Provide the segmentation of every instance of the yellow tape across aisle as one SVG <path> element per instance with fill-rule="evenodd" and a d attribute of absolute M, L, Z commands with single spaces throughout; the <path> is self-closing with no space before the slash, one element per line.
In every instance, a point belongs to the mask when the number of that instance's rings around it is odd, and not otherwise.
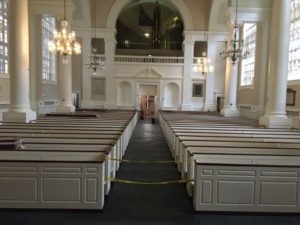
<path fill-rule="evenodd" d="M 168 181 L 152 182 L 142 182 L 129 180 L 123 179 L 116 179 L 110 178 L 108 179 L 112 182 L 123 183 L 129 184 L 142 185 L 161 185 L 178 184 L 179 182 L 179 184 L 183 183 L 192 182 L 195 180 L 178 180 Z"/>
<path fill-rule="evenodd" d="M 109 158 L 109 160 L 122 162 L 129 163 L 143 163 L 148 164 L 146 163 L 153 164 L 157 164 L 172 163 L 177 163 L 174 161 L 154 161 L 148 160 L 150 161 L 146 160 L 127 160 L 121 159 Z"/>

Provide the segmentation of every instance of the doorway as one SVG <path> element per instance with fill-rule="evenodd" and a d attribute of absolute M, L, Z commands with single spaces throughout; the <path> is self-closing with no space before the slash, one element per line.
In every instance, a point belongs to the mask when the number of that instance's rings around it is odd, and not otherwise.
<path fill-rule="evenodd" d="M 140 84 L 138 89 L 139 95 L 138 101 L 140 110 L 140 118 L 143 119 L 150 119 L 154 120 L 156 116 L 158 108 L 157 102 L 158 96 L 159 85 L 155 84 Z"/>
<path fill-rule="evenodd" d="M 156 104 L 156 97 L 154 96 L 149 96 L 143 95 L 145 96 L 141 96 L 140 100 L 141 116 L 142 119 L 153 119 L 155 118 Z"/>

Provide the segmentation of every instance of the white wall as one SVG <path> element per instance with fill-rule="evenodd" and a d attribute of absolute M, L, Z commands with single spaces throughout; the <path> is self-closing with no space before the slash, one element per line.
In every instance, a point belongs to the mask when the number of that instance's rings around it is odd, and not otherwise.
<path fill-rule="evenodd" d="M 163 107 L 166 108 L 173 108 L 178 109 L 178 108 L 180 105 L 180 97 L 179 86 L 175 83 L 174 82 L 170 82 L 165 86 L 164 93 L 164 98 Z"/>
<path fill-rule="evenodd" d="M 122 81 L 118 84 L 118 88 L 117 90 L 118 94 L 117 95 L 117 106 L 126 107 L 133 107 L 135 106 L 134 97 L 134 91 L 133 87 L 131 83 L 127 81 Z"/>

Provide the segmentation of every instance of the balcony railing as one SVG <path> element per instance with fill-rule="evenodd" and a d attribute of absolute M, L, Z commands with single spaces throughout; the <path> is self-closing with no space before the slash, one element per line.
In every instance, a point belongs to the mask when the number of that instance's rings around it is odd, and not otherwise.
<path fill-rule="evenodd" d="M 149 56 L 125 56 L 121 55 L 123 56 L 115 56 L 115 62 L 122 63 L 144 63 L 149 64 L 147 63 L 164 64 L 178 64 L 182 65 L 184 62 L 184 58 L 182 57 L 167 57 Z"/>

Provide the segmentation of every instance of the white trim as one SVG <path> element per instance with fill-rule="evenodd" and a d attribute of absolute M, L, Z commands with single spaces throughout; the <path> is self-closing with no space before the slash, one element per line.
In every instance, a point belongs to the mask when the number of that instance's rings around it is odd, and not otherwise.
<path fill-rule="evenodd" d="M 243 85 L 239 84 L 239 90 L 245 90 L 250 89 L 254 89 L 254 78 L 253 81 L 251 85 Z"/>
<path fill-rule="evenodd" d="M 261 21 L 270 20 L 271 16 L 272 9 L 268 8 L 243 8 L 239 7 L 238 10 L 238 19 L 239 21 L 248 22 L 257 22 Z M 235 17 L 235 7 L 229 7 L 227 12 L 227 16 L 231 19 L 228 21 L 233 21 Z"/>
<path fill-rule="evenodd" d="M 300 79 L 296 79 L 298 80 L 288 80 L 288 86 L 299 85 L 300 85 Z"/>
<path fill-rule="evenodd" d="M 95 30 L 97 38 L 111 39 L 115 39 L 115 35 L 117 31 L 115 28 L 96 28 Z M 77 32 L 77 36 L 84 38 L 92 38 L 91 29 L 90 27 L 71 27 Z"/>
<path fill-rule="evenodd" d="M 10 78 L 9 74 L 0 74 L 0 79 L 10 79 Z"/>
<path fill-rule="evenodd" d="M 227 38 L 227 32 L 209 31 L 200 31 L 188 30 L 184 30 L 184 34 L 186 38 L 188 36 L 191 41 L 208 41 L 212 42 L 221 41 L 225 41 Z"/>
<path fill-rule="evenodd" d="M 56 80 L 55 81 L 53 80 L 48 80 L 42 79 L 42 84 L 46 84 L 53 85 L 57 86 L 58 84 Z"/>

